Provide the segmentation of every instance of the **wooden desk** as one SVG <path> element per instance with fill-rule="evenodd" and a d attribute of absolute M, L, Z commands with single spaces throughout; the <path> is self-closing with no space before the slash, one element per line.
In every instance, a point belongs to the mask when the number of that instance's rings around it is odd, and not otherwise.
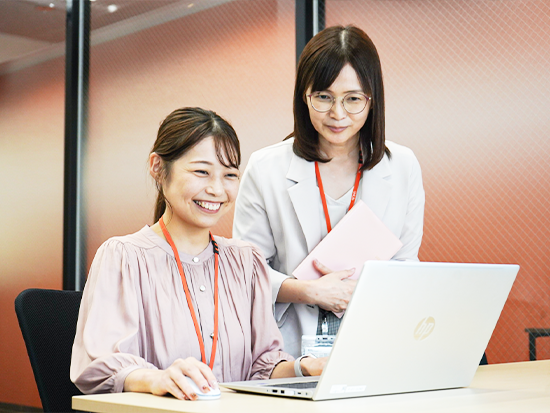
<path fill-rule="evenodd" d="M 222 396 L 219 400 L 199 402 L 182 401 L 169 397 L 161 397 L 148 394 L 126 393 L 73 397 L 72 405 L 74 409 L 92 412 L 115 413 L 154 413 L 185 412 L 189 413 L 220 412 L 259 413 L 354 412 L 400 412 L 448 412 L 463 413 L 468 412 L 521 413 L 550 412 L 550 360 L 480 366 L 470 388 L 412 393 L 317 402 L 279 397 L 244 394 L 222 388 Z"/>

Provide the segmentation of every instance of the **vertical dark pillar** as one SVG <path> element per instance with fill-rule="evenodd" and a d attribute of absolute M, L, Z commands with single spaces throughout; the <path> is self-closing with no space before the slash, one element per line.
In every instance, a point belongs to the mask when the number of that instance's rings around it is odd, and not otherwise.
<path fill-rule="evenodd" d="M 316 28 L 314 25 L 314 34 L 316 34 L 324 29 L 325 29 L 326 24 L 325 23 L 326 10 L 325 5 L 325 1 L 327 0 L 318 0 L 315 2 L 314 11 L 314 22 L 316 22 Z"/>
<path fill-rule="evenodd" d="M 65 129 L 64 194 L 63 261 L 63 289 L 70 290 L 82 290 L 86 276 L 85 219 L 82 190 L 82 182 L 83 164 L 87 131 L 87 113 L 89 69 L 90 6 L 89 0 L 67 0 L 66 44 Z"/>
<path fill-rule="evenodd" d="M 325 28 L 325 0 L 295 0 L 296 10 L 296 62 L 297 62 L 307 42 L 316 34 Z"/>

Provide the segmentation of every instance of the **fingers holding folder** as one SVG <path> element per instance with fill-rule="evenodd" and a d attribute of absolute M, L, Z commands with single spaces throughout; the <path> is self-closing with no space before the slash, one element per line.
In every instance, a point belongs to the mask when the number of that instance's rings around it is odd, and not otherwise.
<path fill-rule="evenodd" d="M 346 309 L 355 288 L 356 281 L 349 278 L 355 273 L 355 268 L 334 272 L 317 260 L 313 260 L 313 266 L 320 273 L 321 277 L 311 282 L 314 287 L 313 292 L 315 299 L 319 306 L 325 310 L 340 313 Z"/>
<path fill-rule="evenodd" d="M 334 312 L 339 318 L 343 315 L 355 287 L 355 280 L 359 275 L 365 261 L 370 260 L 390 260 L 403 244 L 382 222 L 363 201 L 359 200 L 355 205 L 333 229 L 309 254 L 293 272 L 294 277 L 301 280 L 312 280 L 313 292 L 315 301 L 321 308 Z M 330 268 L 338 270 L 333 272 Z"/>

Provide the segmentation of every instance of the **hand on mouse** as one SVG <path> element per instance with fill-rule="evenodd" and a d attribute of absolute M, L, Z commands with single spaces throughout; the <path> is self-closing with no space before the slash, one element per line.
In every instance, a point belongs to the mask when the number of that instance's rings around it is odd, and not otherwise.
<path fill-rule="evenodd" d="M 216 380 L 210 368 L 205 364 L 192 357 L 184 359 L 177 359 L 165 370 L 139 369 L 132 371 L 126 378 L 124 385 L 124 391 L 146 392 L 158 395 L 172 394 L 175 397 L 181 400 L 196 400 L 200 397 L 196 390 L 201 390 L 203 394 L 207 394 L 213 389 L 218 390 L 219 388 Z M 197 386 L 195 390 L 188 380 L 189 377 Z"/>
<path fill-rule="evenodd" d="M 197 400 L 212 400 L 220 398 L 221 392 L 219 388 L 210 388 L 201 390 L 197 385 L 190 377 L 185 377 L 191 387 L 193 392 L 197 395 Z"/>

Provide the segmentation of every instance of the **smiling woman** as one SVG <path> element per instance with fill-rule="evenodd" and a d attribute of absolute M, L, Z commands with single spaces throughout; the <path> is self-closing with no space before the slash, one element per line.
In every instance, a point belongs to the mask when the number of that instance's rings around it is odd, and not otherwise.
<path fill-rule="evenodd" d="M 157 185 L 158 195 L 155 213 L 155 222 L 162 217 L 174 238 L 178 240 L 177 248 L 194 253 L 193 249 L 203 250 L 206 246 L 204 242 L 209 241 L 208 232 L 229 209 L 233 205 L 238 191 L 240 155 L 239 142 L 234 130 L 225 120 L 211 112 L 186 108 L 175 111 L 164 121 L 159 130 L 158 136 L 149 158 L 149 170 Z M 164 236 L 158 222 L 151 227 L 160 237 Z"/>
<path fill-rule="evenodd" d="M 272 314 L 270 286 L 267 266 L 260 250 L 249 243 L 212 236 L 210 230 L 229 209 L 235 200 L 238 191 L 240 154 L 238 138 L 230 124 L 213 112 L 197 108 L 183 108 L 172 112 L 161 125 L 149 159 L 149 170 L 157 185 L 158 191 L 154 226 L 146 226 L 136 233 L 107 240 L 96 253 L 84 291 L 72 354 L 71 379 L 85 393 L 136 391 L 163 395 L 169 393 L 178 398 L 195 400 L 199 396 L 187 379 L 194 381 L 202 393 L 218 393 L 217 382 L 294 376 L 296 368 L 291 356 L 282 351 L 282 339 Z M 324 359 L 305 358 L 299 362 L 304 374 L 319 375 L 324 365 Z"/>

